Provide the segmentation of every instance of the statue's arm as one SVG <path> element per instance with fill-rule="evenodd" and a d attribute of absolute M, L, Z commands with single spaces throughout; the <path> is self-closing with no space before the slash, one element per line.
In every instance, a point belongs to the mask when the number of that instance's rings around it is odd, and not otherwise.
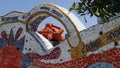
<path fill-rule="evenodd" d="M 58 26 L 54 25 L 53 25 L 52 29 L 54 30 L 54 34 L 62 34 L 64 31 L 64 29 Z"/>
<path fill-rule="evenodd" d="M 39 34 L 44 33 L 46 32 L 44 28 L 43 28 L 39 30 L 38 29 L 38 33 L 41 33 Z"/>

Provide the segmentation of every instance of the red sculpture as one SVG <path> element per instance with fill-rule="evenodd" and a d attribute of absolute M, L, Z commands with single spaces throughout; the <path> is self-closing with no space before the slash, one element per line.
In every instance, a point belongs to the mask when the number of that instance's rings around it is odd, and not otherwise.
<path fill-rule="evenodd" d="M 62 33 L 64 32 L 63 28 L 59 27 L 60 26 L 53 25 L 53 24 L 48 22 L 45 26 L 45 27 L 39 30 L 38 29 L 38 33 L 42 34 L 43 36 L 49 40 L 61 41 L 65 40 L 65 38 L 63 34 Z"/>

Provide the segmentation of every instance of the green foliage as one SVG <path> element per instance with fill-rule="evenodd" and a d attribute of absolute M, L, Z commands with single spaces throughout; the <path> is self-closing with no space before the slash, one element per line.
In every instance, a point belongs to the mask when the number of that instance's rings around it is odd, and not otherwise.
<path fill-rule="evenodd" d="M 80 16 L 83 16 L 89 14 L 91 18 L 94 14 L 96 17 L 99 17 L 103 19 L 104 20 L 106 20 L 110 17 L 117 15 L 119 12 L 120 14 L 120 0 L 81 0 L 78 2 L 74 2 L 73 4 L 69 9 L 69 11 L 73 11 L 74 10 L 78 13 L 76 14 L 80 14 Z"/>

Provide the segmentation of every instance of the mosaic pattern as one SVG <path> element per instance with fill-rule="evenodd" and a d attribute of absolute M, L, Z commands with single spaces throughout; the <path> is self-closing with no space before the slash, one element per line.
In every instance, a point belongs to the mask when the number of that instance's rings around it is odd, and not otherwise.
<path fill-rule="evenodd" d="M 59 47 L 56 48 L 54 48 L 52 52 L 51 50 L 51 53 L 44 55 L 40 55 L 36 53 L 27 53 L 26 56 L 31 59 L 34 60 L 34 59 L 38 59 L 43 60 L 41 59 L 47 60 L 60 58 L 58 57 L 61 55 L 61 51 Z"/>
<path fill-rule="evenodd" d="M 13 68 L 22 68 L 20 67 L 25 68 L 27 67 L 31 64 L 32 60 L 31 60 L 24 56 L 26 55 L 22 54 L 21 49 L 23 48 L 25 36 L 24 36 L 20 39 L 18 41 L 18 39 L 21 34 L 23 30 L 21 27 L 17 30 L 17 31 L 15 35 L 15 38 L 14 36 L 12 28 L 9 35 L 9 37 L 7 37 L 7 35 L 6 31 L 2 31 L 1 33 L 1 37 L 3 38 L 0 38 L 0 42 L 2 42 L 0 49 L 1 49 L 0 52 L 0 67 L 3 68 L 8 68 L 6 67 Z"/>
<path fill-rule="evenodd" d="M 119 47 L 115 47 L 119 45 L 118 41 L 120 40 L 120 26 L 117 27 L 118 24 L 114 25 L 115 22 L 112 24 L 108 24 L 105 26 L 109 25 L 111 29 L 110 30 L 106 30 L 106 27 L 103 27 L 104 29 L 104 31 L 100 31 L 103 28 L 99 27 L 100 34 L 96 33 L 98 31 L 96 28 L 96 31 L 89 28 L 87 31 L 91 31 L 87 35 L 86 33 L 84 38 L 86 38 L 88 39 L 84 41 L 80 39 L 83 35 L 79 36 L 81 35 L 78 33 L 81 28 L 78 21 L 74 20 L 74 16 L 68 15 L 70 14 L 65 14 L 68 12 L 61 11 L 65 8 L 62 8 L 56 5 L 50 4 L 44 4 L 39 6 L 38 6 L 30 11 L 29 13 L 23 13 L 17 12 L 9 13 L 2 17 L 0 17 L 1 24 L 0 25 L 2 27 L 1 31 L 0 44 L 0 68 L 45 68 L 95 68 L 107 68 L 105 67 L 114 68 L 120 68 L 120 49 Z M 31 36 L 30 33 L 30 32 L 34 32 L 37 30 L 38 24 L 40 24 L 42 20 L 49 16 L 52 16 L 61 22 L 67 31 L 69 36 L 69 38 L 61 43 L 56 47 L 50 50 L 49 49 L 46 55 L 46 51 L 42 53 L 42 49 L 43 48 L 38 48 L 39 50 L 34 51 L 37 47 L 35 48 L 34 48 L 34 44 L 39 46 L 38 47 L 39 47 L 40 43 L 35 43 L 35 37 Z M 98 53 L 98 52 L 95 54 L 91 53 L 90 55 L 86 56 L 86 53 L 91 52 L 93 52 L 104 46 L 109 46 L 109 42 L 110 43 L 114 42 L 114 45 L 111 46 L 115 46 L 110 49 L 107 49 L 103 52 Z M 25 43 L 26 43 L 31 46 L 31 48 L 27 48 L 30 50 L 28 52 L 23 54 L 22 51 L 24 49 Z M 20 27 L 20 25 L 16 25 L 19 26 L 16 28 L 12 27 L 16 22 L 20 22 L 24 23 L 25 26 Z M 6 29 L 6 24 L 10 24 L 10 28 Z M 26 28 L 26 29 L 23 35 L 22 33 L 24 28 Z M 92 39 L 91 37 L 91 35 L 92 33 L 94 34 Z M 82 42 L 86 42 L 87 40 L 87 43 L 86 44 Z M 32 51 L 32 45 L 34 49 Z M 60 45 L 64 45 L 65 46 L 60 46 Z M 104 26 L 104 24 L 100 24 L 102 25 Z M 3 26 L 1 25 L 5 25 L 5 27 Z M 14 30 L 15 28 L 16 32 Z M 86 37 L 88 35 L 90 36 Z M 3 32 L 2 29 L 4 30 Z M 17 15 L 18 13 L 18 17 Z M 120 22 L 118 22 L 116 21 L 118 23 Z M 67 53 L 67 57 L 66 55 Z M 71 58 L 70 56 L 71 54 Z"/>
<path fill-rule="evenodd" d="M 120 26 L 117 27 L 105 33 L 96 39 L 92 41 L 89 42 L 89 44 L 78 43 L 80 44 L 76 47 L 72 47 L 71 45 L 71 51 L 70 49 L 71 53 L 71 58 L 76 59 L 80 57 L 86 56 L 87 52 L 91 52 L 97 50 L 102 47 L 105 46 L 110 43 L 115 42 L 120 40 L 120 30 L 119 32 Z M 80 40 L 80 42 L 81 42 L 81 41 Z"/>
<path fill-rule="evenodd" d="M 13 68 L 20 68 L 21 66 L 22 59 L 20 51 L 16 50 L 16 47 L 12 46 L 14 45 L 10 45 L 8 46 L 7 46 L 0 50 L 0 60 L 1 58 L 0 63 L 0 67 L 3 68 L 8 68 L 6 67 Z M 12 62 L 11 63 L 11 61 L 12 61 Z"/>
<path fill-rule="evenodd" d="M 69 61 L 61 63 L 54 64 L 41 62 L 37 59 L 35 60 L 34 61 L 31 66 L 31 67 L 35 68 L 33 67 L 40 68 L 89 68 L 90 66 L 90 65 L 100 62 L 105 62 L 110 64 L 111 65 L 113 66 L 111 67 L 119 68 L 120 66 L 119 62 L 120 64 L 120 48 L 114 48 L 112 49 L 111 49 L 102 53 L 98 54 L 93 54 L 88 57 L 81 58 L 74 60 Z M 96 66 L 97 68 L 99 67 L 97 66 Z"/>

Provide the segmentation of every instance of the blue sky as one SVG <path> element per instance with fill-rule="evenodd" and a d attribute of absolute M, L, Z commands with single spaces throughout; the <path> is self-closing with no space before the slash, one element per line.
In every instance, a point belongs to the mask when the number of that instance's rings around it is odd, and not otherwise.
<path fill-rule="evenodd" d="M 16 10 L 27 12 L 28 12 L 33 8 L 40 4 L 45 3 L 49 3 L 56 4 L 63 7 L 67 9 L 69 9 L 69 8 L 72 4 L 74 1 L 76 1 L 76 2 L 80 0 L 78 0 L 1 0 L 0 3 L 0 16 L 4 15 L 9 12 Z M 74 12 L 73 12 L 80 20 L 85 26 L 87 28 L 92 26 L 93 25 L 97 24 L 97 18 L 96 17 L 92 17 L 92 18 L 87 15 L 86 18 L 88 22 L 89 23 L 85 23 L 84 18 L 79 16 L 79 15 Z M 45 22 L 49 20 L 48 18 Z"/>

